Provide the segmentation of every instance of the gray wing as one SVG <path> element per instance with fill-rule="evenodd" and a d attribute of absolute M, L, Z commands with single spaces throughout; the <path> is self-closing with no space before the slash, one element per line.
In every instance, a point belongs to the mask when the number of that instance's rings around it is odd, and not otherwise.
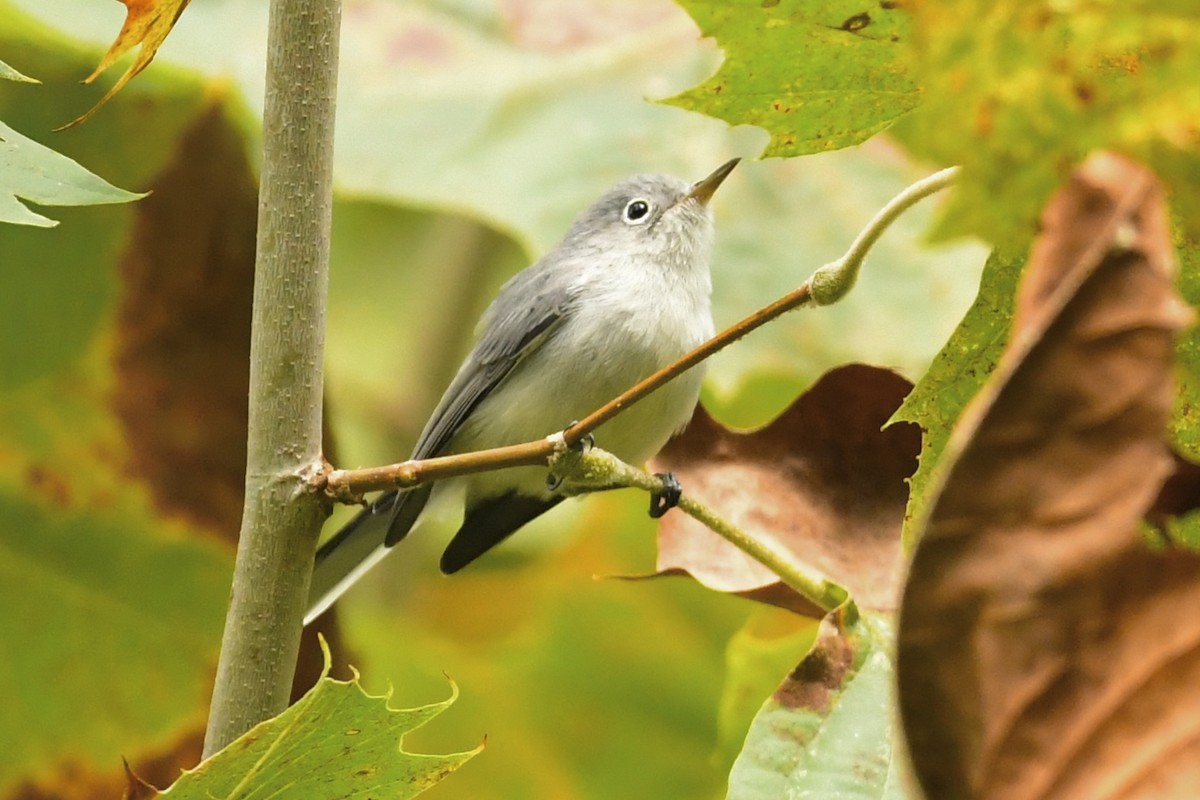
<path fill-rule="evenodd" d="M 544 271 L 531 268 L 517 275 L 504 288 L 482 319 L 480 337 L 441 399 L 416 444 L 411 458 L 428 458 L 439 454 L 475 408 L 508 376 L 521 361 L 551 337 L 570 312 L 572 293 L 566 288 L 539 287 Z"/>
<path fill-rule="evenodd" d="M 439 456 L 477 406 L 510 375 L 520 362 L 552 336 L 570 312 L 573 294 L 567 287 L 555 288 L 547 286 L 547 269 L 540 264 L 524 270 L 507 283 L 482 319 L 480 338 L 443 395 L 417 442 L 411 458 L 421 459 Z M 428 499 L 432 486 L 428 484 L 409 491 L 388 493 L 375 502 L 374 513 L 391 513 L 385 544 L 390 547 L 406 536 Z"/>

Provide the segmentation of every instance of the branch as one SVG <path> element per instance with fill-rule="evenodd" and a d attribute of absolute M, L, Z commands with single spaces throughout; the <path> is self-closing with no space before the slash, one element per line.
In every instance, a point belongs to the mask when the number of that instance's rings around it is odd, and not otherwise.
<path fill-rule="evenodd" d="M 849 598 L 846 589 L 786 555 L 755 539 L 696 500 L 685 494 L 680 497 L 678 508 L 697 520 L 774 573 L 785 584 L 826 613 L 842 605 Z M 625 487 L 640 488 L 652 494 L 661 493 L 664 487 L 662 480 L 624 462 L 612 454 L 598 448 L 582 449 L 563 447 L 550 458 L 550 473 L 558 478 L 557 490 L 570 496 Z"/>
<path fill-rule="evenodd" d="M 286 709 L 296 661 L 313 555 L 326 510 L 325 498 L 308 491 L 314 466 L 321 463 L 324 328 L 332 199 L 331 174 L 340 0 L 271 0 L 255 284 L 252 320 L 246 494 L 235 571 L 204 748 L 206 758 L 263 720 Z"/>
<path fill-rule="evenodd" d="M 382 489 L 410 487 L 435 480 L 508 467 L 545 464 L 562 444 L 573 446 L 602 424 L 679 375 L 765 324 L 787 312 L 807 304 L 828 305 L 842 298 L 852 288 L 867 254 L 886 228 L 905 211 L 922 199 L 954 183 L 960 170 L 952 166 L 907 187 L 872 219 L 841 258 L 816 270 L 808 280 L 796 289 L 723 331 L 671 364 L 653 374 L 570 427 L 545 439 L 470 453 L 403 462 L 387 466 L 358 470 L 331 470 L 313 480 L 313 489 L 326 492 L 340 502 L 359 502 L 362 493 Z"/>
<path fill-rule="evenodd" d="M 908 186 L 878 212 L 860 233 L 844 256 L 836 261 L 819 268 L 808 281 L 812 291 L 813 301 L 818 305 L 830 305 L 845 296 L 853 286 L 868 253 L 884 232 L 898 217 L 922 199 L 955 183 L 961 171 L 960 167 L 949 167 Z"/>

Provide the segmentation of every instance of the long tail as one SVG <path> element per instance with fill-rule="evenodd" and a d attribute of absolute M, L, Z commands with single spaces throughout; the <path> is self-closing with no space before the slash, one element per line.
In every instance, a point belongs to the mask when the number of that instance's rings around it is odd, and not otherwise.
<path fill-rule="evenodd" d="M 407 492 L 387 494 L 370 507 L 364 509 L 318 549 L 315 558 L 309 597 L 309 606 L 304 618 L 304 624 L 308 625 L 385 556 L 393 544 L 403 538 L 415 522 L 429 497 L 431 486 L 427 485 Z"/>

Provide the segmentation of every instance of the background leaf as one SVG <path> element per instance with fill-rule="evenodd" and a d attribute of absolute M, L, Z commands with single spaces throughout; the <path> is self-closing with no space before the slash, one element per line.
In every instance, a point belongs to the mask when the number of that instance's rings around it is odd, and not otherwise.
<path fill-rule="evenodd" d="M 1200 328 L 1193 326 L 1179 337 L 1175 357 L 1177 388 L 1176 400 L 1169 426 L 1173 446 L 1180 455 L 1193 463 L 1200 463 Z M 1181 297 L 1194 308 L 1200 307 L 1200 249 L 1196 241 L 1177 234 L 1175 243 L 1179 264 L 1178 289 Z"/>
<path fill-rule="evenodd" d="M 136 46 L 140 47 L 137 56 L 118 80 L 90 110 L 73 121 L 70 125 L 79 124 L 91 116 L 130 80 L 148 66 L 190 0 L 121 0 L 127 7 L 126 18 L 116 38 L 95 69 L 84 81 L 90 83 L 123 55 Z"/>
<path fill-rule="evenodd" d="M 885 129 L 918 104 L 920 90 L 909 74 L 902 54 L 909 38 L 910 18 L 896 3 L 879 3 L 864 11 L 865 5 L 847 0 L 804 2 L 800 0 L 742 0 L 738 2 L 714 2 L 710 0 L 681 0 L 705 36 L 715 37 L 726 55 L 719 71 L 704 82 L 663 102 L 726 120 L 732 125 L 747 124 L 765 128 L 772 136 L 763 155 L 789 157 L 856 145 Z"/>
<path fill-rule="evenodd" d="M 914 546 L 918 534 L 916 527 L 923 523 L 931 493 L 936 489 L 930 482 L 954 425 L 967 405 L 992 373 L 1008 339 L 1011 322 L 1013 298 L 1024 263 L 1023 258 L 993 254 L 985 267 L 977 298 L 928 370 L 904 400 L 891 421 L 915 422 L 923 431 L 918 469 L 909 480 L 910 489 L 902 539 L 907 550 Z"/>
<path fill-rule="evenodd" d="M 564 513 L 517 537 L 517 552 L 502 553 L 448 580 L 434 575 L 438 556 L 436 530 L 422 531 L 434 544 L 393 560 L 388 579 L 361 584 L 342 601 L 344 632 L 364 661 L 397 686 L 397 703 L 410 702 L 445 685 L 444 669 L 464 688 L 453 718 L 412 734 L 411 746 L 436 753 L 460 746 L 464 736 L 487 734 L 487 752 L 464 770 L 428 793 L 428 798 L 708 797 L 724 785 L 733 752 L 714 759 L 726 642 L 746 617 L 747 609 L 688 581 L 629 582 L 596 579 L 596 575 L 624 573 L 653 559 L 653 522 L 646 517 L 644 494 L 621 492 L 562 505 Z M 536 559 L 521 558 L 520 542 L 532 538 L 543 548 Z M 573 515 L 586 523 L 586 534 L 566 541 Z M 751 716 L 744 709 L 729 722 L 743 734 Z"/>
<path fill-rule="evenodd" d="M 0 222 L 49 227 L 56 225 L 55 221 L 33 211 L 21 203 L 21 199 L 44 205 L 64 206 L 130 202 L 144 196 L 117 188 L 84 168 L 74 161 L 23 136 L 0 121 Z"/>
<path fill-rule="evenodd" d="M 119 753 L 139 757 L 168 746 L 183 734 L 207 702 L 220 627 L 219 610 L 226 594 L 228 555 L 214 545 L 187 539 L 179 528 L 155 521 L 145 508 L 107 506 L 57 493 L 79 491 L 68 476 L 36 460 L 26 463 L 23 476 L 10 462 L 0 481 L 0 600 L 4 604 L 0 625 L 9 655 L 0 667 L 0 692 L 9 708 L 0 731 L 0 745 L 7 755 L 0 766 L 0 791 L 11 792 L 21 780 L 45 780 L 65 762 L 83 773 L 100 765 L 119 770 Z M 76 469 L 88 463 L 75 459 Z"/>
<path fill-rule="evenodd" d="M 395 320 L 410 291 L 423 297 L 436 259 L 426 265 L 393 248 L 409 213 L 437 211 L 464 217 L 514 239 L 530 261 L 561 238 L 572 218 L 612 183 L 636 172 L 661 171 L 697 180 L 729 157 L 761 151 L 767 134 L 645 101 L 694 83 L 712 71 L 718 56 L 684 11 L 668 0 L 480 2 L 412 6 L 380 0 L 359 0 L 346 9 L 334 173 L 342 202 L 369 203 L 374 222 L 352 241 L 336 242 L 330 313 L 344 319 L 363 314 Z M 746 428 L 767 423 L 825 371 L 853 361 L 886 365 L 916 379 L 971 303 L 986 253 L 976 244 L 928 247 L 919 240 L 933 216 L 932 204 L 904 217 L 876 248 L 855 292 L 839 306 L 788 316 L 711 361 L 704 399 L 720 420 Z M 714 312 L 718 326 L 730 324 L 795 287 L 817 267 L 839 256 L 871 215 L 906 184 L 929 172 L 883 141 L 861 149 L 796 160 L 743 163 L 714 202 L 718 233 L 714 264 Z M 192 5 L 158 57 L 193 68 L 233 88 L 254 115 L 261 112 L 267 8 L 253 2 Z M 330 327 L 329 346 L 343 377 L 329 383 L 340 431 L 353 415 L 370 427 L 382 411 L 403 409 L 414 384 L 394 331 L 354 339 L 341 324 Z M 81 0 L 19 0 L 14 4 L 85 40 L 106 44 L 105 34 L 120 22 L 120 6 Z M 342 294 L 341 269 L 374 276 L 378 290 Z M 389 447 L 387 458 L 374 449 L 346 451 L 353 464 L 392 461 L 409 449 Z M 453 372 L 462 354 L 442 342 L 430 354 L 444 362 L 423 375 Z M 502 272 L 474 283 L 484 303 Z M 419 430 L 431 404 L 417 408 L 403 426 Z M 497 270 L 524 266 L 519 260 L 495 264 Z M 258 137 L 257 124 L 247 122 L 248 136 Z M 465 310 L 452 317 L 473 319 Z"/>
<path fill-rule="evenodd" d="M 919 444 L 916 426 L 899 425 L 880 431 L 910 388 L 908 382 L 888 370 L 850 364 L 828 373 L 770 425 L 746 434 L 727 430 L 699 409 L 687 429 L 651 461 L 653 470 L 674 472 L 689 494 L 758 540 L 846 588 L 857 603 L 872 608 L 893 608 L 898 598 L 901 571 L 900 530 L 908 476 L 912 473 Z M 687 573 L 714 590 L 735 593 L 812 615 L 821 612 L 780 582 L 778 576 L 690 517 L 678 512 L 665 516 L 659 526 L 659 574 Z"/>
<path fill-rule="evenodd" d="M 219 332 L 239 336 L 232 303 L 221 332 L 192 327 L 193 336 L 207 343 L 210 361 L 190 365 L 209 382 L 191 386 L 192 408 L 184 413 L 161 379 L 163 319 L 189 320 L 188 307 L 227 282 L 238 263 L 225 257 L 247 230 L 205 223 L 204 208 L 222 208 L 233 215 L 255 200 L 248 165 L 223 109 L 195 82 L 176 78 L 170 94 L 153 78 L 115 100 L 104 120 L 57 140 L 63 152 L 127 185 L 157 189 L 147 203 L 64 210 L 61 230 L 10 228 L 0 239 L 7 291 L 0 293 L 0 407 L 7 421 L 0 439 L 0 569 L 4 574 L 0 630 L 11 655 L 0 670 L 0 694 L 15 711 L 0 718 L 0 745 L 8 753 L 0 770 L 0 794 L 67 797 L 114 796 L 123 782 L 120 756 L 127 756 L 138 772 L 161 784 L 174 779 L 181 763 L 194 763 L 212 680 L 232 560 L 229 542 L 240 512 L 241 456 L 223 460 L 230 453 L 244 453 L 244 429 L 216 433 L 201 426 L 230 402 L 218 399 Z M 8 16 L 0 27 L 5 49 L 46 80 L 44 103 L 25 103 L 23 91 L 0 91 L 0 114 L 27 130 L 46 130 L 89 90 L 76 85 L 87 58 L 22 20 Z M 171 218 L 197 236 L 190 248 L 152 248 L 144 229 L 151 216 L 160 235 Z M 165 501 L 167 484 L 227 488 L 183 502 Z M 158 414 L 176 415 L 168 431 L 148 423 Z M 193 457 L 145 459 L 146 452 L 185 452 Z M 126 136 L 140 125 L 157 131 L 155 137 Z M 182 194 L 190 199 L 183 210 L 165 210 Z M 189 361 L 181 349 L 171 347 L 176 367 Z M 244 416 L 244 394 L 234 390 L 233 401 Z M 164 291 L 195 279 L 189 292 Z M 200 127 L 191 141 L 182 135 L 193 125 Z"/>
<path fill-rule="evenodd" d="M 1134 155 L 1173 182 L 1176 203 L 1190 231 L 1197 231 L 1196 150 L 1200 94 L 1185 78 L 1200 68 L 1200 26 L 1190 2 L 1103 2 L 1070 5 L 965 0 L 912 6 L 912 72 L 923 88 L 921 109 L 896 126 L 895 132 L 915 154 L 964 167 L 964 181 L 942 225 L 943 233 L 973 232 L 1001 245 L 1022 247 L 1035 235 L 1038 212 L 1071 167 L 1090 151 L 1107 148 Z"/>
<path fill-rule="evenodd" d="M 36 83 L 40 83 L 35 79 L 23 74 L 4 62 L 0 61 L 0 78 L 21 82 Z"/>

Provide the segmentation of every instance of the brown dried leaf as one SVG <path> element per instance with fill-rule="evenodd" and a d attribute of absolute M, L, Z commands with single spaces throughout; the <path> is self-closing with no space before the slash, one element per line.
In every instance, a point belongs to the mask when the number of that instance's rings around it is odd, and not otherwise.
<path fill-rule="evenodd" d="M 124 762 L 126 785 L 123 795 L 123 800 L 151 800 L 160 796 L 160 791 L 142 778 L 131 768 L 127 761 Z"/>
<path fill-rule="evenodd" d="M 880 431 L 912 386 L 905 379 L 885 369 L 853 364 L 829 372 L 770 425 L 750 433 L 736 433 L 717 424 L 700 408 L 686 431 L 668 445 L 652 462 L 654 470 L 675 472 L 688 493 L 749 533 L 844 585 L 861 607 L 894 608 L 901 569 L 899 536 L 907 495 L 906 478 L 914 471 L 920 443 L 919 428 L 905 423 Z M 677 511 L 663 518 L 659 531 L 658 574 L 686 572 L 714 590 L 738 594 L 814 616 L 823 614 L 779 581 L 775 575 L 693 519 Z"/>
<path fill-rule="evenodd" d="M 1023 285 L 1012 343 L 993 377 L 963 416 L 943 459 L 940 489 L 912 563 L 901 614 L 898 660 L 901 707 L 913 763 L 930 800 L 976 798 L 1107 798 L 1192 797 L 1200 780 L 1200 731 L 1194 711 L 1200 697 L 1200 617 L 1190 612 L 1200 604 L 1200 560 L 1177 551 L 1150 552 L 1135 531 L 1172 465 L 1163 439 L 1173 397 L 1171 373 L 1175 333 L 1191 318 L 1172 289 L 1173 258 L 1161 191 L 1148 171 L 1115 156 L 1092 157 L 1047 207 Z"/>
<path fill-rule="evenodd" d="M 190 0 L 120 0 L 127 8 L 126 18 L 120 32 L 92 74 L 83 81 L 90 83 L 129 50 L 140 44 L 140 49 L 134 61 L 109 91 L 88 111 L 63 127 L 68 128 L 82 123 L 94 114 L 130 80 L 147 67 L 151 62 Z"/>
<path fill-rule="evenodd" d="M 120 796 L 129 800 L 140 800 L 160 796 L 154 785 L 168 785 L 174 782 L 184 769 L 195 766 L 200 760 L 204 735 L 204 722 L 201 718 L 190 728 L 181 732 L 178 738 L 151 752 L 142 753 L 132 764 L 121 758 L 123 769 L 106 762 L 100 770 L 97 764 L 82 759 L 61 762 L 17 786 L 12 793 L 4 795 L 5 800 L 92 800 L 96 798 L 114 798 Z"/>
<path fill-rule="evenodd" d="M 212 105 L 181 139 L 177 156 L 152 182 L 153 193 L 137 206 L 132 238 L 120 262 L 122 293 L 117 311 L 113 361 L 118 376 L 110 402 L 122 423 L 131 454 L 130 472 L 150 486 L 157 505 L 166 513 L 186 516 L 230 543 L 236 541 L 244 488 L 249 350 L 257 210 L 257 189 L 242 139 L 219 104 Z"/>

